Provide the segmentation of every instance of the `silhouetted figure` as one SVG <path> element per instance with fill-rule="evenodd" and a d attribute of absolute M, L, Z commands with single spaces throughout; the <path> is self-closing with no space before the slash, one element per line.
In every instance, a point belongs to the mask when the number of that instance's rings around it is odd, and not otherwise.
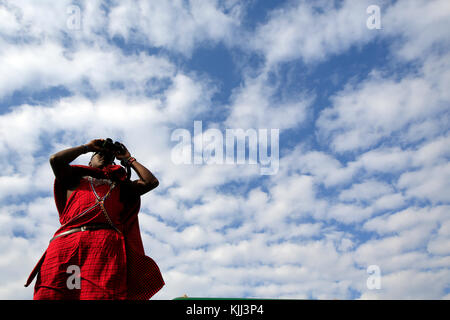
<path fill-rule="evenodd" d="M 155 176 L 134 158 L 123 144 L 117 143 L 121 150 L 113 149 L 107 145 L 105 139 L 95 139 L 85 145 L 60 151 L 50 157 L 50 163 L 55 176 L 54 195 L 61 225 L 51 240 L 47 249 L 30 275 L 25 286 L 29 285 L 37 274 L 33 299 L 148 299 L 161 289 L 164 284 L 159 268 L 153 260 L 145 255 L 139 229 L 138 214 L 140 207 L 140 196 L 157 187 L 159 183 Z M 88 166 L 70 165 L 79 155 L 94 151 Z M 113 163 L 115 157 L 127 168 L 133 168 L 140 179 L 130 182 L 130 173 L 121 166 Z"/>

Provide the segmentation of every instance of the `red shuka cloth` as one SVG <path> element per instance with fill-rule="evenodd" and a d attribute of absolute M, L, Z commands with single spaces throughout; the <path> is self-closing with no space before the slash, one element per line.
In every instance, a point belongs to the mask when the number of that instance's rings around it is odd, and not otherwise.
<path fill-rule="evenodd" d="M 107 229 L 82 231 L 59 237 L 52 241 L 30 275 L 25 286 L 29 285 L 38 274 L 33 299 L 149 299 L 163 287 L 164 282 L 157 264 L 149 257 L 145 256 L 144 248 L 140 234 L 138 215 L 140 207 L 140 197 L 128 197 L 124 204 L 120 200 L 120 183 L 125 180 L 126 172 L 121 166 L 107 166 L 104 170 L 85 166 L 73 165 L 74 173 L 79 176 L 92 176 L 94 188 L 99 197 L 103 197 L 111 188 L 106 179 L 115 180 L 117 185 L 110 193 L 104 203 L 107 212 L 113 224 L 120 232 L 112 229 Z M 99 205 L 80 216 L 77 215 L 96 204 L 96 197 L 87 178 L 82 178 L 78 187 L 66 201 L 66 191 L 55 179 L 54 190 L 55 203 L 59 213 L 61 226 L 55 235 L 73 228 L 88 224 L 99 223 L 109 223 L 104 213 Z M 81 284 L 80 289 L 69 289 L 67 285 L 67 279 L 74 274 L 67 272 L 70 265 L 78 266 L 80 270 Z"/>

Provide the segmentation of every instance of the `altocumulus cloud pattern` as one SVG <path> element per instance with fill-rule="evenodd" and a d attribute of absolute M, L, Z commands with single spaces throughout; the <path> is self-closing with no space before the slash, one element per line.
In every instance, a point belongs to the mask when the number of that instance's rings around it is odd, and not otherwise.
<path fill-rule="evenodd" d="M 59 223 L 52 193 L 53 175 L 48 160 L 51 153 L 98 138 L 110 137 L 124 142 L 136 158 L 155 173 L 161 185 L 143 198 L 140 220 L 145 249 L 160 265 L 166 284 L 154 299 L 170 299 L 180 296 L 324 299 L 450 299 L 450 143 L 449 128 L 450 78 L 450 2 L 446 0 L 351 1 L 217 1 L 25 1 L 0 1 L 0 299 L 32 299 L 32 289 L 22 285 Z M 175 145 L 171 135 L 178 129 L 191 132 L 193 141 L 205 139 L 193 131 L 195 121 L 201 121 L 203 133 L 212 128 L 225 135 L 227 129 L 279 131 L 277 172 L 262 176 L 257 158 L 241 163 L 178 163 L 172 159 Z M 86 165 L 89 154 L 75 160 Z"/>

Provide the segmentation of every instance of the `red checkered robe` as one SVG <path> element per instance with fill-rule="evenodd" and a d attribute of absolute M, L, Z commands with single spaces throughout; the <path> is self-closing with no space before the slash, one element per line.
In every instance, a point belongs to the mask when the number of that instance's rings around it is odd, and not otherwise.
<path fill-rule="evenodd" d="M 164 284 L 159 268 L 153 260 L 145 255 L 137 215 L 140 208 L 140 196 L 131 196 L 120 199 L 121 183 L 125 180 L 126 172 L 121 166 L 108 166 L 103 169 L 74 165 L 72 167 L 76 175 L 83 177 L 78 187 L 66 201 L 66 191 L 55 179 L 54 190 L 55 201 L 59 213 L 61 226 L 54 235 L 56 235 L 76 227 L 91 224 L 112 224 L 116 229 L 85 230 L 58 237 L 52 241 L 30 275 L 25 286 L 29 285 L 37 274 L 33 299 L 81 299 L 85 300 L 110 299 L 148 299 L 161 289 Z M 79 267 L 80 288 L 72 287 L 78 282 L 74 279 L 76 275 L 70 266 Z M 107 215 L 98 201 L 105 196 L 104 205 Z M 116 186 L 112 188 L 111 181 L 116 181 Z"/>

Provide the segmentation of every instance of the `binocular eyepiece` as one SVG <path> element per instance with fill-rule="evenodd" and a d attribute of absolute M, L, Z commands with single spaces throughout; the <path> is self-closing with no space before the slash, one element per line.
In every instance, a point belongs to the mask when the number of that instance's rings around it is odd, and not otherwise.
<path fill-rule="evenodd" d="M 97 145 L 105 149 L 112 154 L 121 154 L 125 152 L 125 150 L 120 142 L 116 141 L 115 143 L 111 138 L 108 138 L 101 142 Z"/>

